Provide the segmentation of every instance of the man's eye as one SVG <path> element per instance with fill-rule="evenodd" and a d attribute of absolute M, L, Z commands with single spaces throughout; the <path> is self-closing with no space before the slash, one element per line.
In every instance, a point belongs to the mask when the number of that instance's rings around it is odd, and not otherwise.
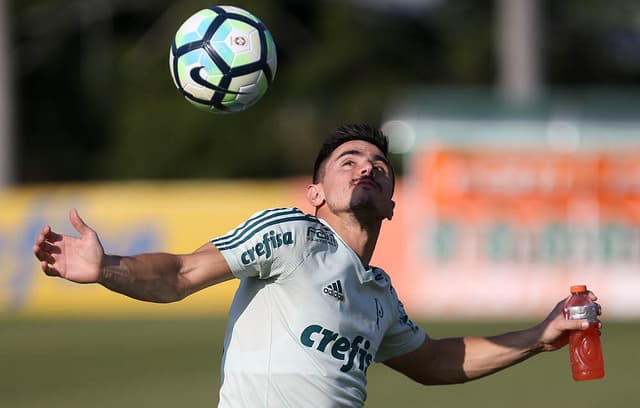
<path fill-rule="evenodd" d="M 344 166 L 350 166 L 354 164 L 355 163 L 351 160 L 348 160 L 344 162 L 343 165 Z"/>

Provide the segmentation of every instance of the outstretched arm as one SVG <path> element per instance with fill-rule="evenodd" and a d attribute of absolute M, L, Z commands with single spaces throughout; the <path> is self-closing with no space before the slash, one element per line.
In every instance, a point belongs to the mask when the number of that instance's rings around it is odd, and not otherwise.
<path fill-rule="evenodd" d="M 128 256 L 106 255 L 96 232 L 83 221 L 75 209 L 69 213 L 70 223 L 81 236 L 75 237 L 56 233 L 48 226 L 44 227 L 36 238 L 33 250 L 36 257 L 40 262 L 41 269 L 49 276 L 57 276 L 78 283 L 99 283 L 112 290 L 140 300 L 165 303 L 179 300 L 205 287 L 231 279 L 233 276 L 222 254 L 212 244 L 207 243 L 191 254 L 177 255 L 166 253 L 153 253 Z"/>
<path fill-rule="evenodd" d="M 403 373 L 418 382 L 427 385 L 462 383 L 489 375 L 527 359 L 543 351 L 553 351 L 567 345 L 569 331 L 586 329 L 588 325 L 587 320 L 566 320 L 562 315 L 564 300 L 561 300 L 543 322 L 529 329 L 511 332 L 491 337 L 465 337 L 438 339 L 427 339 L 417 350 L 384 362 L 387 366 Z M 591 293 L 592 300 L 597 300 L 596 296 Z"/>

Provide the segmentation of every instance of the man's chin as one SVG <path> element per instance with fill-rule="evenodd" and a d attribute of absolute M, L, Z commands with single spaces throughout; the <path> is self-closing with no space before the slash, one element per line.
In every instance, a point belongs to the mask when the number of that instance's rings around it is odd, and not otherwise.
<path fill-rule="evenodd" d="M 373 203 L 369 201 L 361 201 L 359 202 L 352 202 L 350 206 L 351 211 L 358 216 L 363 216 L 369 218 L 374 218 L 381 219 L 385 217 L 377 206 Z"/>

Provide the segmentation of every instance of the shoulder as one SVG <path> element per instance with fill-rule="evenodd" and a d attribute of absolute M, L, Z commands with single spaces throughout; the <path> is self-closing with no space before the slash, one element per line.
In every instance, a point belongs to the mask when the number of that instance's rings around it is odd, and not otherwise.
<path fill-rule="evenodd" d="M 248 219 L 226 234 L 211 241 L 220 249 L 225 249 L 233 246 L 237 246 L 252 239 L 257 236 L 277 230 L 285 230 L 300 224 L 313 223 L 319 223 L 316 217 L 306 214 L 299 209 L 294 207 L 288 207 L 284 208 L 273 208 L 262 210 L 251 215 Z"/>
<path fill-rule="evenodd" d="M 290 223 L 315 223 L 320 224 L 320 222 L 315 216 L 305 213 L 298 208 L 294 207 L 286 207 L 282 208 L 273 208 L 267 209 L 254 213 L 245 223 L 247 228 L 258 228 L 266 226 Z"/>
<path fill-rule="evenodd" d="M 322 224 L 316 217 L 306 214 L 299 209 L 294 207 L 272 208 L 257 212 L 228 233 L 211 241 L 224 256 L 236 277 L 246 277 L 257 276 L 261 278 L 273 277 L 294 269 L 296 265 L 300 264 L 306 253 L 308 230 L 313 230 Z"/>
<path fill-rule="evenodd" d="M 372 270 L 374 280 L 379 287 L 384 287 L 388 294 L 388 297 L 391 303 L 395 305 L 395 311 L 402 322 L 410 322 L 407 315 L 402 302 L 392 283 L 391 278 L 385 271 L 377 267 L 373 267 Z"/>
<path fill-rule="evenodd" d="M 371 266 L 373 276 L 375 281 L 381 283 L 387 284 L 391 287 L 391 279 L 389 275 L 381 268 L 376 266 Z"/>
<path fill-rule="evenodd" d="M 294 207 L 285 208 L 270 208 L 255 213 L 237 227 L 224 235 L 210 241 L 223 253 L 229 251 L 247 253 L 243 262 L 246 266 L 248 259 L 255 259 L 251 255 L 254 251 L 258 254 L 264 252 L 270 256 L 272 249 L 284 249 L 288 247 L 292 249 L 302 250 L 308 234 L 315 234 L 317 229 L 324 226 L 316 217 L 305 213 L 299 209 Z"/>

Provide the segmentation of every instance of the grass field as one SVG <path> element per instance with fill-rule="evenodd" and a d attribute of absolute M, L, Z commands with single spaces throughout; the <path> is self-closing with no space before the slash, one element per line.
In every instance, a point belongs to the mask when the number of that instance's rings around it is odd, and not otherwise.
<path fill-rule="evenodd" d="M 22 408 L 133 407 L 215 407 L 217 403 L 219 368 L 225 323 L 223 319 L 168 321 L 65 321 L 0 320 L 0 407 Z M 369 381 L 367 407 L 519 407 L 640 407 L 637 373 L 640 364 L 640 322 L 606 322 L 603 331 L 603 339 L 607 376 L 601 381 L 574 382 L 570 376 L 567 350 L 540 355 L 517 366 L 480 380 L 462 385 L 422 387 L 379 364 L 373 365 L 368 372 Z M 440 323 L 423 322 L 422 326 L 435 338 L 467 334 L 487 335 L 523 327 L 526 323 Z"/>

